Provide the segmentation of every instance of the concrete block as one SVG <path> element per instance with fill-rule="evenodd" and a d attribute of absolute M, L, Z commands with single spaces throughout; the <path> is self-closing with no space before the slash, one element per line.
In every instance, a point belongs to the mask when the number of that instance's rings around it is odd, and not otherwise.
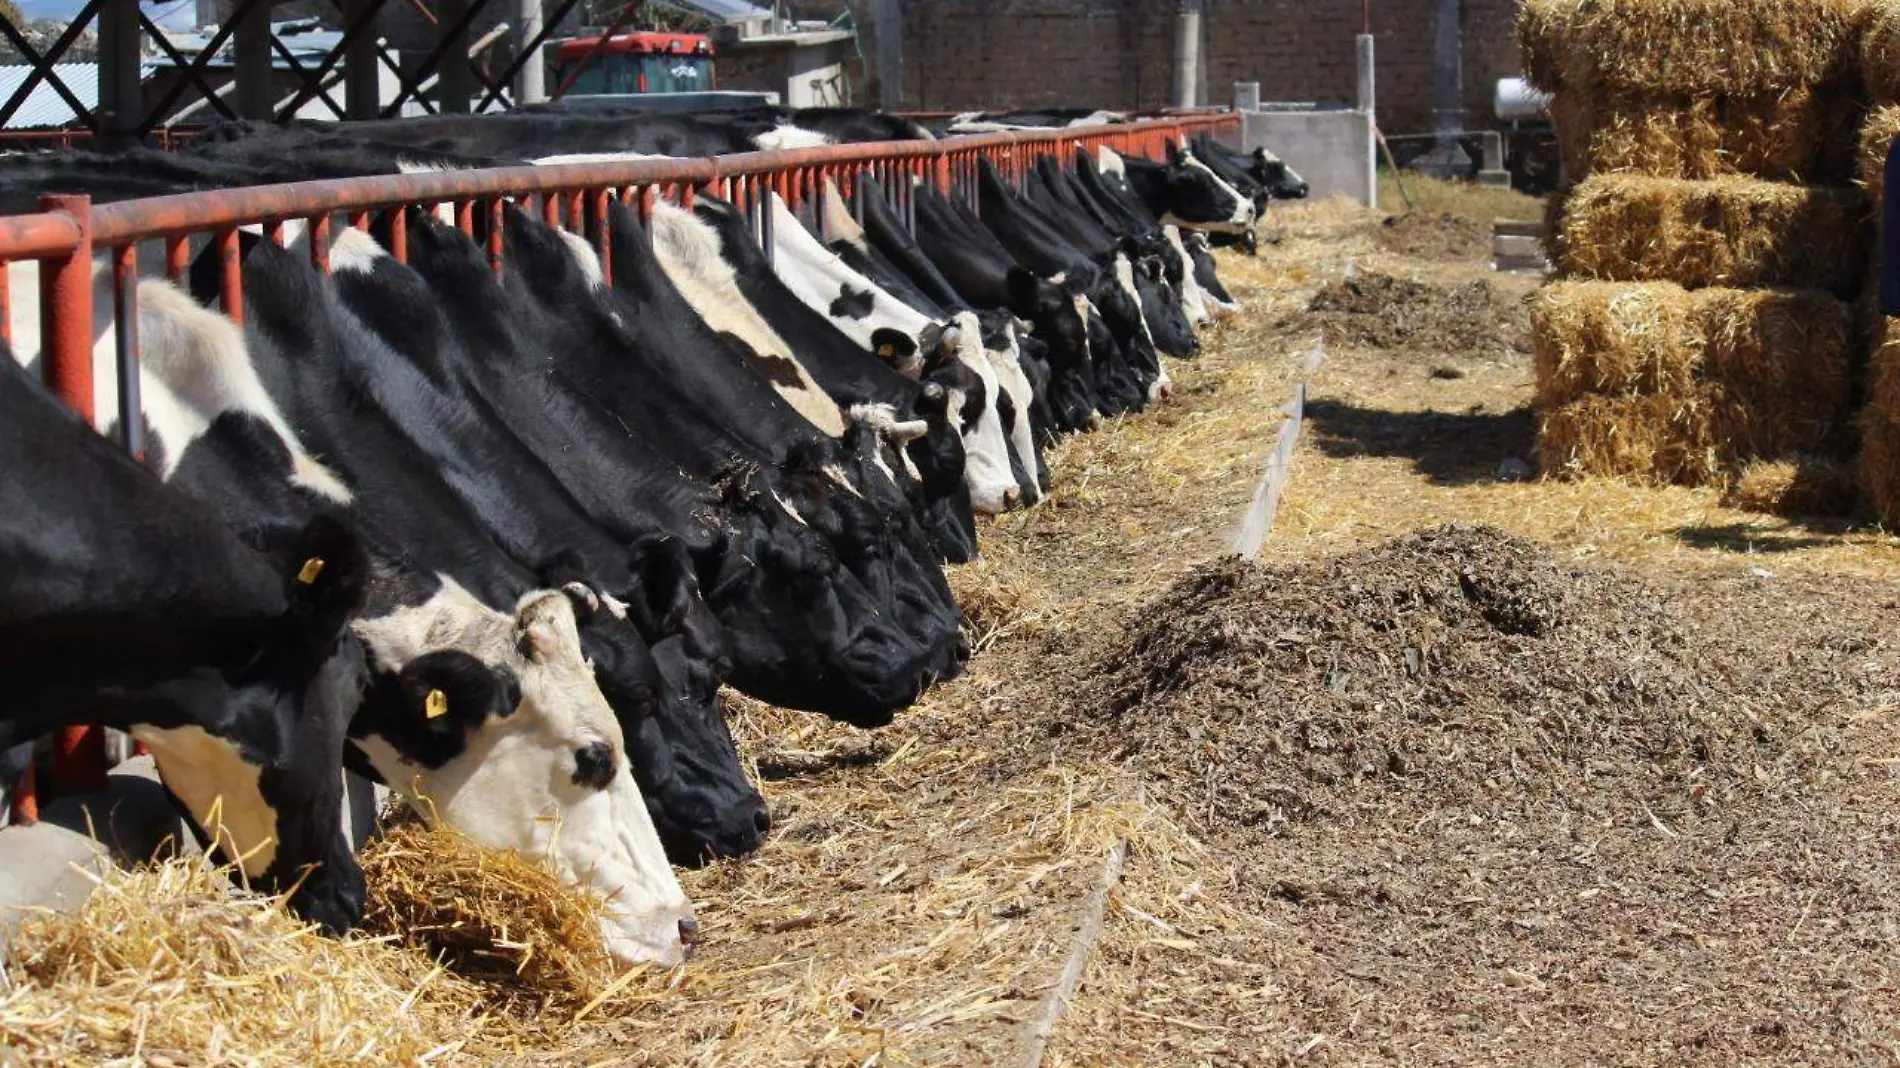
<path fill-rule="evenodd" d="M 1509 188 L 1511 184 L 1511 175 L 1508 171 L 1498 170 L 1480 170 L 1477 176 L 1478 184 L 1501 188 Z"/>
<path fill-rule="evenodd" d="M 1370 116 L 1353 110 L 1252 111 L 1243 115 L 1242 148 L 1246 152 L 1263 146 L 1281 158 L 1308 182 L 1314 198 L 1343 195 L 1371 207 L 1376 207 L 1375 141 Z"/>

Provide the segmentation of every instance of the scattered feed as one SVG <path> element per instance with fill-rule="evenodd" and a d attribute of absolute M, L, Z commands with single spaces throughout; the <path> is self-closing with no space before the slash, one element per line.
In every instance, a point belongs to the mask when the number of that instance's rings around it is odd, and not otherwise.
<path fill-rule="evenodd" d="M 1859 500 L 1859 471 L 1854 463 L 1834 456 L 1803 454 L 1788 460 L 1754 461 L 1745 464 L 1724 495 L 1723 503 L 1727 506 L 1793 518 L 1839 517 L 1853 515 Z"/>
<path fill-rule="evenodd" d="M 1813 290 L 1720 288 L 1689 291 L 1670 283 L 1559 282 L 1541 289 L 1531 304 L 1532 336 L 1539 406 L 1552 407 L 1586 394 L 1649 394 L 1685 392 L 1698 382 L 1714 383 L 1752 411 L 1754 422 L 1779 425 L 1775 437 L 1784 440 L 1819 439 L 1826 425 L 1844 415 L 1850 398 L 1858 339 L 1852 306 Z"/>
<path fill-rule="evenodd" d="M 1310 301 L 1305 310 L 1276 325 L 1295 331 L 1321 330 L 1331 343 L 1380 348 L 1409 348 L 1424 353 L 1501 357 L 1524 344 L 1523 335 L 1527 322 L 1522 304 L 1501 294 L 1490 282 L 1481 279 L 1454 286 L 1404 279 L 1374 271 L 1359 271 L 1353 276 L 1324 286 Z"/>
<path fill-rule="evenodd" d="M 176 860 L 107 878 L 76 913 L 28 919 L 6 951 L 4 985 L 0 985 L 0 1046 L 9 1064 L 59 1066 L 80 1062 L 329 1066 L 420 1063 L 460 1053 L 484 1033 L 481 990 L 415 954 L 372 941 L 331 939 L 293 918 L 273 900 L 232 891 L 225 875 L 192 860 Z"/>
<path fill-rule="evenodd" d="M 1863 0 L 1535 0 L 1524 7 L 1517 27 L 1528 78 L 1545 91 L 1595 85 L 1635 93 L 1760 95 L 1789 89 L 1851 83 L 1859 72 Z"/>
<path fill-rule="evenodd" d="M 1857 294 L 1865 263 L 1865 202 L 1859 190 L 1848 187 L 1804 187 L 1736 177 L 1699 181 L 1617 175 L 1595 176 L 1579 184 L 1567 199 L 1560 224 L 1560 267 L 1571 276 L 1608 281 L 1672 281 L 1689 288 L 1791 285 L 1825 289 L 1846 300 Z"/>
<path fill-rule="evenodd" d="M 1701 179 L 1742 176 L 1805 184 L 1841 184 L 1855 177 L 1855 131 L 1859 128 L 1864 109 L 1852 95 L 1835 90 L 1794 87 L 1755 97 L 1671 95 L 1619 92 L 1573 85 L 1558 93 L 1551 104 L 1567 174 L 1573 182 L 1595 174 L 1630 173 L 1662 178 Z"/>

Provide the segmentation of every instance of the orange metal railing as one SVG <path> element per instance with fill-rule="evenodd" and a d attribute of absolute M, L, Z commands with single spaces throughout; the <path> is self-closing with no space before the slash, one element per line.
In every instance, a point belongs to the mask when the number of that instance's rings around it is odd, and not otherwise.
<path fill-rule="evenodd" d="M 707 190 L 749 212 L 769 249 L 770 213 L 761 210 L 767 192 L 777 192 L 795 212 L 814 208 L 828 178 L 845 198 L 855 198 L 860 175 L 875 176 L 901 218 L 914 219 L 914 186 L 927 182 L 942 193 L 974 199 L 978 161 L 986 159 L 1019 187 L 1039 156 L 1105 147 L 1122 154 L 1153 158 L 1200 133 L 1229 133 L 1240 125 L 1237 115 L 1182 116 L 1111 126 L 1038 132 L 1011 132 L 928 141 L 858 144 L 723 156 L 465 170 L 328 180 L 190 193 L 93 206 L 87 196 L 45 195 L 36 214 L 0 217 L 0 264 L 38 260 L 43 377 L 48 387 L 90 423 L 94 418 L 93 314 L 95 257 L 103 257 L 110 267 L 119 411 L 137 413 L 137 289 L 140 242 L 162 242 L 165 274 L 182 282 L 194 237 L 220 250 L 219 304 L 226 315 L 241 323 L 244 303 L 238 237 L 240 227 L 259 225 L 268 239 L 281 242 L 285 222 L 303 219 L 309 226 L 308 252 L 318 269 L 327 269 L 326 255 L 333 219 L 366 230 L 373 214 L 411 206 L 449 206 L 458 227 L 473 237 L 476 212 L 486 213 L 489 263 L 498 273 L 505 268 L 500 222 L 504 204 L 516 202 L 554 225 L 585 232 L 611 271 L 610 239 L 604 221 L 609 197 L 649 214 L 659 196 L 689 208 L 697 191 Z M 55 743 L 52 791 L 65 792 L 97 786 L 105 775 L 100 731 L 76 726 L 61 731 Z M 403 214 L 387 215 L 392 257 L 407 262 Z M 0 337 L 10 338 L 11 301 L 6 272 L 0 270 Z M 16 819 L 35 819 L 38 798 L 29 778 L 15 804 Z M 139 454 L 139 419 L 121 416 L 122 442 Z"/>

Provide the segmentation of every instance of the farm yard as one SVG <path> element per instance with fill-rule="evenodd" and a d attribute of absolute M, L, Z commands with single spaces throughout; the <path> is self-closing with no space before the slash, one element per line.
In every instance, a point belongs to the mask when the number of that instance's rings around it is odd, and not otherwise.
<path fill-rule="evenodd" d="M 1127 852 L 1072 1002 L 1049 1029 L 1046 1064 L 1843 1062 L 1875 1059 L 1896 1040 L 1892 906 L 1896 651 L 1880 624 L 1895 608 L 1900 546 L 1863 524 L 1785 520 L 1724 506 L 1719 490 L 1542 479 L 1523 473 L 1535 447 L 1526 302 L 1538 280 L 1492 272 L 1467 216 L 1380 216 L 1337 201 L 1275 207 L 1258 259 L 1222 252 L 1221 275 L 1245 310 L 1219 325 L 1198 362 L 1176 366 L 1174 402 L 1059 448 L 1051 501 L 985 523 L 982 558 L 952 576 L 979 651 L 969 670 L 882 731 L 857 731 L 735 697 L 735 734 L 772 807 L 776 828 L 759 854 L 686 875 L 705 933 L 689 966 L 572 996 L 433 974 L 424 955 L 378 940 L 333 948 L 235 904 L 206 924 L 228 930 L 231 960 L 186 965 L 127 934 L 121 956 L 77 957 L 60 919 L 12 950 L 10 975 L 52 975 L 54 1003 L 19 989 L 0 1006 L 0 1031 L 29 1063 L 61 1063 L 117 982 L 141 989 L 113 1026 L 147 1032 L 147 1063 L 185 1063 L 223 1020 L 193 1017 L 167 969 L 234 967 L 265 987 L 350 957 L 334 996 L 387 984 L 407 1023 L 400 1036 L 301 1034 L 291 1015 L 245 1024 L 244 1060 L 339 1064 L 368 1041 L 460 1062 L 576 1064 L 1013 1064 L 1022 1057 L 1112 858 Z M 1224 560 L 1294 384 L 1323 336 L 1301 444 L 1277 521 L 1257 567 Z"/>
<path fill-rule="evenodd" d="M 11 153 L 0 171 L 0 467 L 0 1065 L 1194 1066 L 1328 1064 L 1874 1064 L 1900 1057 L 1900 642 L 1900 287 L 1884 181 L 1900 160 L 1900 0 L 1526 0 L 1515 10 L 1527 93 L 1553 118 L 1564 167 L 1547 199 L 1514 193 L 1495 159 L 1477 184 L 1387 170 L 1371 210 L 1257 146 L 1273 108 L 1143 115 L 1060 108 L 942 115 L 768 106 L 656 115 L 638 108 L 213 128 L 166 148 Z M 130 754 L 106 787 L 74 774 L 109 725 Z M 1383 138 L 1369 105 L 1334 120 Z M 1544 266 L 1513 270 L 1537 225 Z"/>

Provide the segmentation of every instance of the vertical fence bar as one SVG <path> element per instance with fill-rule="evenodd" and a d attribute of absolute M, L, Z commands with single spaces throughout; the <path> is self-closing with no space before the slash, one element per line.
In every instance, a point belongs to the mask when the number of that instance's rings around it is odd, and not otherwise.
<path fill-rule="evenodd" d="M 136 242 L 128 242 L 112 251 L 112 263 L 115 327 L 114 335 L 120 435 L 121 446 L 134 458 L 143 458 L 143 429 L 139 371 L 138 308 L 137 288 L 139 279 Z"/>
<path fill-rule="evenodd" d="M 487 201 L 488 222 L 489 224 L 486 245 L 487 257 L 491 272 L 498 277 L 504 272 L 505 251 L 504 232 L 505 204 L 503 198 L 497 197 Z"/>
<path fill-rule="evenodd" d="M 185 285 L 189 258 L 189 246 L 187 236 L 180 234 L 168 236 L 165 241 L 166 273 L 170 281 L 181 286 Z"/>
<path fill-rule="evenodd" d="M 454 216 L 456 228 L 464 234 L 472 238 L 474 234 L 474 202 L 467 200 L 459 200 L 454 202 Z"/>
<path fill-rule="evenodd" d="M 386 210 L 390 239 L 390 254 L 398 262 L 406 265 L 408 248 L 407 235 L 407 209 L 399 205 Z"/>
<path fill-rule="evenodd" d="M 89 426 L 95 419 L 92 355 L 93 302 L 91 208 L 88 195 L 49 195 L 40 197 L 40 210 L 69 214 L 79 229 L 80 239 L 69 254 L 41 261 L 42 376 L 45 384 Z M 55 733 L 51 785 L 55 791 L 81 791 L 102 788 L 105 778 L 103 732 L 96 727 L 65 727 Z M 30 803 L 37 805 L 37 792 Z"/>
<path fill-rule="evenodd" d="M 219 253 L 219 289 L 221 308 L 229 319 L 241 326 L 244 320 L 241 268 L 242 264 L 239 231 L 232 226 L 216 230 L 214 239 Z"/>
<path fill-rule="evenodd" d="M 12 262 L 0 262 L 0 340 L 4 340 L 10 345 L 13 339 L 11 326 L 12 310 L 12 296 L 9 276 Z"/>
<path fill-rule="evenodd" d="M 308 232 L 310 236 L 310 255 L 313 267 L 320 273 L 327 274 L 329 270 L 328 251 L 331 243 L 332 227 L 330 216 L 326 213 L 312 217 L 307 220 Z"/>
<path fill-rule="evenodd" d="M 594 191 L 592 201 L 594 247 L 601 262 L 602 282 L 610 288 L 613 280 L 610 211 L 612 201 L 612 191 L 604 187 Z"/>

